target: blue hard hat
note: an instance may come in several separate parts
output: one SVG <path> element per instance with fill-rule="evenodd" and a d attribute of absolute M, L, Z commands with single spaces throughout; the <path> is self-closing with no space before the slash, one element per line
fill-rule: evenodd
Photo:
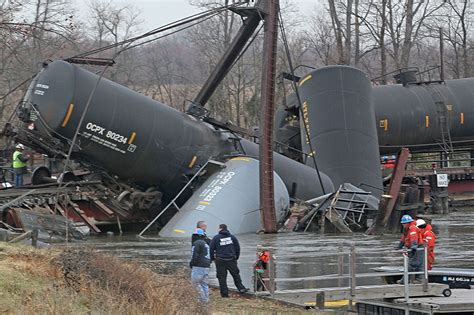
<path fill-rule="evenodd" d="M 401 219 L 401 224 L 409 223 L 414 221 L 412 217 L 409 215 L 404 215 Z"/>
<path fill-rule="evenodd" d="M 197 228 L 195 234 L 204 236 L 205 235 L 205 231 L 203 229 L 199 228 Z"/>

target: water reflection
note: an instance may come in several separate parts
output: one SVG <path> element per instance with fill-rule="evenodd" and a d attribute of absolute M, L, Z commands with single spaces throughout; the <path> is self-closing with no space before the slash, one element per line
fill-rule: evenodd
<path fill-rule="evenodd" d="M 370 236 L 362 234 L 357 234 L 345 236 L 337 235 L 323 235 L 300 233 L 284 233 L 275 235 L 262 235 L 250 234 L 238 236 L 242 249 L 239 265 L 245 286 L 251 287 L 252 265 L 256 258 L 255 253 L 257 244 L 261 244 L 272 249 L 276 258 L 276 272 L 278 278 L 304 277 L 338 273 L 337 256 L 331 257 L 320 257 L 321 254 L 334 253 L 339 253 L 341 247 L 347 252 L 351 243 L 355 244 L 357 252 L 357 272 L 371 272 L 371 268 L 386 265 L 402 265 L 402 254 L 394 249 L 398 241 L 399 235 Z M 167 263 L 188 266 L 190 251 L 190 240 L 161 239 L 157 238 L 142 240 L 138 240 L 135 235 L 122 236 L 93 238 L 86 244 L 101 251 L 116 255 L 125 259 L 131 259 L 151 265 L 155 263 Z M 436 252 L 436 266 L 474 268 L 472 261 L 474 250 L 474 209 L 467 209 L 452 213 L 449 217 L 433 216 L 433 227 L 438 237 Z M 337 285 L 337 281 L 306 281 L 298 282 L 278 283 L 278 289 L 325 287 Z M 369 279 L 361 279 L 357 284 L 374 284 L 382 282 L 378 277 Z M 345 256 L 345 272 L 348 272 L 348 260 Z M 215 278 L 215 271 L 212 267 L 211 278 Z M 231 231 L 232 225 L 228 224 Z"/>

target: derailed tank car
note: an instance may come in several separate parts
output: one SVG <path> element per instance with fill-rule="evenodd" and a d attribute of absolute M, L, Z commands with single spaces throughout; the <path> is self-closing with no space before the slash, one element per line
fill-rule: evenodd
<path fill-rule="evenodd" d="M 162 193 L 164 201 L 170 201 L 209 158 L 225 162 L 229 157 L 240 155 L 256 156 L 258 152 L 258 145 L 244 139 L 235 141 L 235 135 L 195 118 L 104 78 L 100 79 L 97 75 L 75 65 L 62 61 L 55 61 L 45 66 L 32 82 L 28 92 L 25 96 L 20 116 L 24 123 L 17 131 L 17 140 L 31 147 L 50 155 L 65 155 L 90 97 L 91 103 L 79 131 L 78 141 L 74 145 L 72 152 L 73 159 L 87 164 L 89 169 L 111 175 L 117 183 L 114 197 L 119 201 L 126 201 L 123 195 L 133 191 L 146 193 L 157 190 Z M 306 200 L 321 195 L 323 191 L 331 193 L 334 189 L 331 178 L 321 173 L 321 184 L 316 170 L 275 153 L 275 171 L 282 179 L 292 197 Z M 253 177 L 258 181 L 258 172 Z M 97 83 L 96 91 L 92 93 Z M 160 211 L 154 208 L 152 212 Z"/>

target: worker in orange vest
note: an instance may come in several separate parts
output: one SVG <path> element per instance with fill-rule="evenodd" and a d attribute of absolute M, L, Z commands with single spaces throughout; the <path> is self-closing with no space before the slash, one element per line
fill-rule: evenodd
<path fill-rule="evenodd" d="M 427 223 L 422 219 L 418 219 L 416 222 L 417 226 L 420 230 L 420 234 L 423 241 L 425 247 L 427 247 L 427 251 L 428 255 L 427 262 L 428 270 L 431 270 L 433 264 L 435 260 L 435 256 L 434 249 L 436 240 L 436 236 L 432 229 L 431 225 Z"/>
<path fill-rule="evenodd" d="M 395 168 L 395 164 L 397 162 L 393 159 L 390 159 L 386 157 L 383 160 L 383 166 L 386 168 Z"/>
<path fill-rule="evenodd" d="M 254 265 L 255 271 L 255 276 L 254 280 L 255 286 L 255 291 L 261 291 L 266 290 L 265 285 L 263 278 L 263 274 L 267 269 L 267 265 L 270 259 L 270 255 L 269 251 L 265 250 L 261 245 L 257 245 L 257 259 Z"/>
<path fill-rule="evenodd" d="M 417 249 L 423 247 L 423 241 L 420 234 L 420 231 L 416 225 L 416 221 L 409 215 L 404 215 L 401 220 L 401 224 L 403 225 L 403 233 L 399 243 L 398 248 L 400 249 L 404 247 L 410 250 L 408 254 L 409 261 L 408 272 L 413 272 L 422 271 L 423 256 L 422 252 Z M 413 278 L 413 283 L 421 282 L 422 276 L 420 275 L 416 275 Z M 397 283 L 401 284 L 405 283 L 403 277 L 401 280 L 397 281 Z"/>

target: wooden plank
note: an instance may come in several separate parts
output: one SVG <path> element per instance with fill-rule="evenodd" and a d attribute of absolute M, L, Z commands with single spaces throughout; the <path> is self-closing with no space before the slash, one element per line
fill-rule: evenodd
<path fill-rule="evenodd" d="M 30 238 L 32 234 L 32 231 L 28 231 L 8 241 L 8 243 L 16 243 L 26 239 Z"/>
<path fill-rule="evenodd" d="M 96 233 L 100 233 L 101 231 L 85 214 L 78 206 L 78 205 L 72 202 L 69 203 L 74 212 L 82 219 L 84 223 Z"/>
<path fill-rule="evenodd" d="M 96 198 L 95 197 L 92 201 L 93 204 L 97 206 L 97 208 L 106 214 L 107 216 L 112 217 L 116 214 L 109 208 L 99 200 Z"/>

